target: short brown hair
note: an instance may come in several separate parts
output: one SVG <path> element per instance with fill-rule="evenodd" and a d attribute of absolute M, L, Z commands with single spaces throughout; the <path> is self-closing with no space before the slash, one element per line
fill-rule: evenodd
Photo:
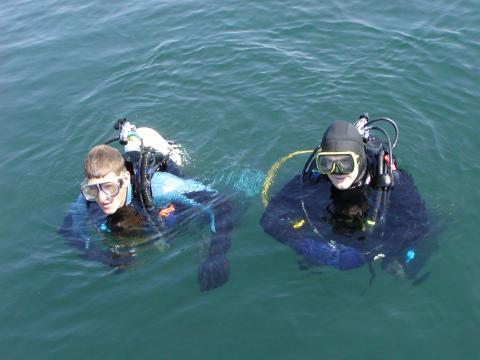
<path fill-rule="evenodd" d="M 108 173 L 112 172 L 119 176 L 126 169 L 124 160 L 120 152 L 116 149 L 107 145 L 97 145 L 90 150 L 85 159 L 84 164 L 84 174 L 87 179 L 105 177 Z"/>

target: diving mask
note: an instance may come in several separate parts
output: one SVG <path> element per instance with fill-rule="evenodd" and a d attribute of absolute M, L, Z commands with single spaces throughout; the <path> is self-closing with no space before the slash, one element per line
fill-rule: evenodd
<path fill-rule="evenodd" d="M 349 151 L 345 152 L 320 152 L 317 154 L 316 161 L 318 171 L 322 174 L 348 174 L 354 172 L 357 167 L 358 169 L 358 161 L 359 155 Z"/>
<path fill-rule="evenodd" d="M 120 178 L 115 182 L 109 181 L 100 183 L 92 184 L 83 183 L 81 187 L 81 192 L 86 201 L 95 201 L 98 196 L 101 190 L 107 197 L 111 199 L 118 195 L 120 189 L 123 184 L 123 180 Z"/>

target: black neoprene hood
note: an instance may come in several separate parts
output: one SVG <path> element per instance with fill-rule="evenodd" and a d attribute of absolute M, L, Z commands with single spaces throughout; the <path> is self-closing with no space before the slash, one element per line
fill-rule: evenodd
<path fill-rule="evenodd" d="M 361 156 L 361 158 L 365 158 L 363 139 L 355 126 L 348 122 L 344 121 L 336 121 L 330 125 L 325 132 L 321 144 L 321 152 L 339 152 L 350 151 Z"/>
<path fill-rule="evenodd" d="M 351 123 L 344 121 L 336 121 L 330 125 L 325 132 L 321 144 L 321 152 L 343 152 L 350 151 L 359 156 L 359 173 L 353 184 L 357 183 L 363 179 L 366 173 L 367 166 L 365 149 L 362 137 L 356 127 Z"/>

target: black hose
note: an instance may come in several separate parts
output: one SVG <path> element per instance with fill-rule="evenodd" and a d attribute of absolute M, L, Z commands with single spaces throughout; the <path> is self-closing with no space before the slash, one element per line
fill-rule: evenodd
<path fill-rule="evenodd" d="M 380 118 L 369 121 L 368 120 L 368 125 L 375 123 L 375 122 L 384 121 L 389 123 L 393 126 L 395 133 L 394 141 L 392 147 L 393 149 L 396 145 L 398 140 L 399 132 L 398 127 L 394 121 L 388 118 Z"/>
<path fill-rule="evenodd" d="M 302 183 L 303 183 L 307 169 L 310 164 L 312 159 L 317 152 L 321 145 L 319 144 L 313 151 L 306 162 L 303 169 L 301 175 L 302 173 L 301 179 Z"/>
<path fill-rule="evenodd" d="M 106 142 L 105 141 L 105 145 L 107 145 L 115 141 L 118 141 L 120 138 L 121 137 L 117 136 L 111 139 Z"/>
<path fill-rule="evenodd" d="M 152 154 L 149 150 L 145 150 L 141 152 L 140 169 L 140 187 L 141 197 L 146 210 L 150 211 L 154 209 L 154 201 L 150 189 L 150 180 L 148 177 L 147 170 Z"/>
<path fill-rule="evenodd" d="M 377 160 L 378 162 L 377 167 L 378 165 L 378 169 L 377 171 L 380 176 L 384 175 L 385 168 L 384 167 L 384 158 L 385 154 L 384 150 L 380 150 L 378 154 L 378 158 Z"/>
<path fill-rule="evenodd" d="M 388 145 L 388 149 L 389 153 L 390 161 L 387 162 L 388 173 L 391 175 L 392 173 L 391 165 L 393 160 L 393 151 L 392 153 L 393 146 L 392 146 L 389 134 L 382 128 L 374 126 L 369 128 L 371 130 L 377 130 L 381 132 L 386 136 Z"/>

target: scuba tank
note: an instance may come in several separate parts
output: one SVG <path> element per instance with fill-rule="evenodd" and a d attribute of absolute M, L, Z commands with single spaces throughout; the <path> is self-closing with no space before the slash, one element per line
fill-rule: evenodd
<path fill-rule="evenodd" d="M 138 213 L 142 213 L 151 226 L 161 229 L 172 220 L 166 218 L 176 209 L 172 206 L 159 210 L 155 205 L 155 200 L 152 193 L 152 177 L 157 172 L 164 172 L 169 173 L 161 176 L 163 183 L 175 187 L 186 186 L 187 190 L 194 191 L 201 191 L 209 188 L 198 184 L 192 180 L 180 179 L 181 175 L 176 175 L 182 171 L 177 167 L 181 162 L 180 149 L 164 139 L 161 135 L 151 128 L 137 128 L 125 119 L 120 119 L 115 124 L 114 128 L 119 131 L 119 135 L 111 139 L 107 144 L 114 141 L 119 141 L 125 148 L 123 155 L 127 169 L 131 175 L 131 184 L 133 192 L 133 205 Z M 196 206 L 207 212 L 211 219 L 211 230 L 215 232 L 214 216 L 211 209 L 181 194 L 177 194 L 176 200 L 187 205 Z"/>
<path fill-rule="evenodd" d="M 151 187 L 151 181 L 153 174 L 157 171 L 166 171 L 171 150 L 171 144 L 166 140 L 155 130 L 147 127 L 142 127 L 138 128 L 124 118 L 116 121 L 114 125 L 114 129 L 119 131 L 119 135 L 106 142 L 106 144 L 117 141 L 124 146 L 124 151 L 123 155 L 127 169 L 132 175 L 132 188 L 134 197 L 140 204 L 142 209 L 147 212 L 150 222 L 157 223 L 159 218 L 155 211 L 155 207 Z"/>

